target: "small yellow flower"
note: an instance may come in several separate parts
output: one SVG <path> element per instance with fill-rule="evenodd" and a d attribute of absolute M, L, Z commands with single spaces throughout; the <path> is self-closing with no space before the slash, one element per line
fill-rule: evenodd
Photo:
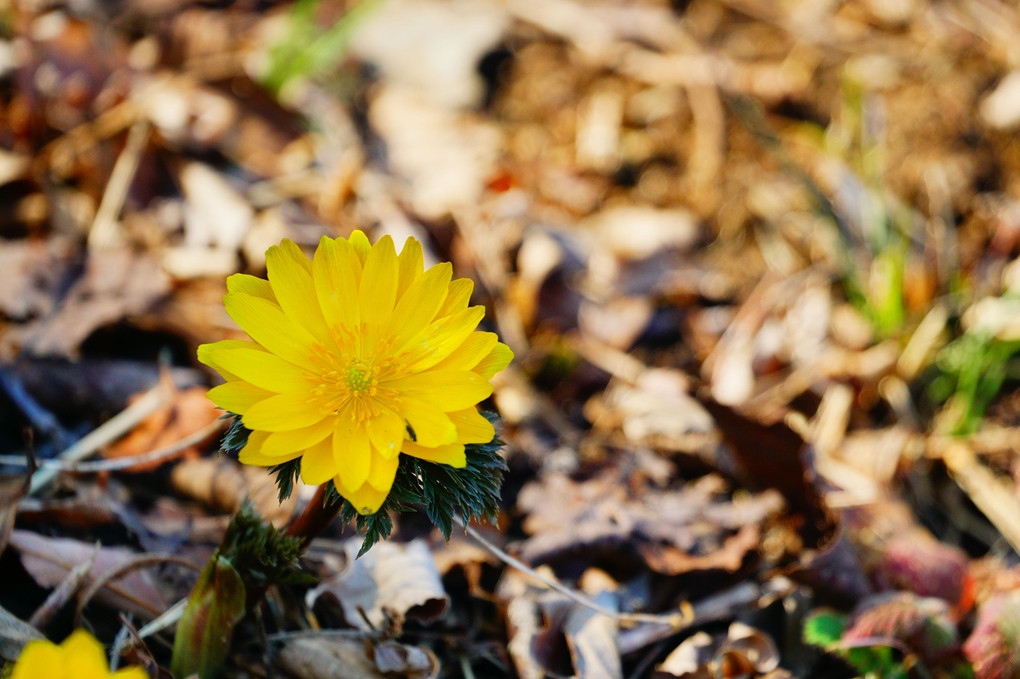
<path fill-rule="evenodd" d="M 392 488 L 400 453 L 457 467 L 466 465 L 464 444 L 490 442 L 495 434 L 492 424 L 477 411 L 476 405 L 491 394 L 490 378 L 509 364 L 513 353 L 491 333 L 474 330 L 485 314 L 482 306 L 468 306 L 473 284 L 467 279 L 452 280 L 452 265 L 443 262 L 423 272 L 422 245 L 410 237 L 398 256 L 388 235 L 374 245 L 358 230 L 348 240 L 322 237 L 311 262 L 289 239 L 267 250 L 268 281 L 239 273 L 227 278 L 226 310 L 255 343 L 230 340 L 199 346 L 198 359 L 221 373 L 227 382 L 210 390 L 209 397 L 219 407 L 242 416 L 242 422 L 252 432 L 239 457 L 242 463 L 271 467 L 301 456 L 301 476 L 307 484 L 318 485 L 332 479 L 339 493 L 364 515 L 376 512 Z"/>
<path fill-rule="evenodd" d="M 15 664 L 9 679 L 148 679 L 148 674 L 140 667 L 124 668 L 112 673 L 109 670 L 102 645 L 87 631 L 80 629 L 74 632 L 59 646 L 47 640 L 34 640 L 27 644 Z"/>

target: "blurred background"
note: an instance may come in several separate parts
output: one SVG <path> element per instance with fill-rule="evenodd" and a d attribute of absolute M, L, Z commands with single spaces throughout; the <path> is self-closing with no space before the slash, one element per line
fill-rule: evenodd
<path fill-rule="evenodd" d="M 1016 548 L 1020 547 L 1020 362 L 1020 13 L 1015 2 L 892 0 L 300 0 L 293 2 L 154 0 L 8 0 L 0 4 L 0 451 L 6 472 L 16 482 L 27 450 L 40 460 L 63 452 L 125 408 L 137 415 L 78 452 L 130 462 L 51 480 L 24 499 L 10 490 L 0 574 L 23 590 L 4 589 L 0 603 L 26 620 L 84 552 L 48 571 L 30 558 L 69 540 L 205 559 L 244 494 L 282 523 L 300 499 L 279 508 L 266 474 L 215 456 L 217 413 L 202 395 L 214 378 L 193 359 L 197 344 L 242 336 L 221 307 L 225 276 L 238 271 L 265 275 L 265 248 L 289 237 L 310 251 L 322 235 L 414 236 L 425 244 L 427 263 L 451 260 L 518 359 L 498 380 L 492 406 L 502 414 L 509 464 L 504 519 L 491 536 L 573 584 L 609 594 L 621 609 L 668 610 L 742 584 L 753 587 L 754 617 L 726 609 L 751 627 L 712 626 L 697 644 L 691 631 L 640 637 L 612 628 L 587 637 L 536 603 L 541 596 L 464 543 L 445 544 L 413 518 L 401 522 L 397 540 L 428 539 L 453 603 L 442 640 L 423 640 L 444 676 L 684 677 L 736 666 L 750 676 L 916 676 L 1017 677 L 1017 635 L 981 636 L 1003 616 L 1020 623 Z M 194 576 L 167 564 L 147 573 L 145 596 L 179 599 Z M 890 621 L 905 610 L 951 639 L 933 650 Z M 284 593 L 269 627 L 288 630 L 317 608 Z M 274 660 L 238 646 L 233 676 L 273 676 Z M 863 660 L 839 650 L 856 638 L 896 639 Z M 113 635 L 124 603 L 106 599 L 91 622 Z M 875 592 L 899 592 L 892 612 L 853 605 Z M 846 616 L 825 628 L 809 611 L 823 604 Z M 137 465 L 129 460 L 188 438 L 191 443 Z M 340 567 L 313 550 L 314 566 L 324 578 Z M 521 600 L 532 629 L 506 612 Z M 737 666 L 721 659 L 734 644 L 745 649 Z M 67 612 L 36 626 L 62 631 Z"/>

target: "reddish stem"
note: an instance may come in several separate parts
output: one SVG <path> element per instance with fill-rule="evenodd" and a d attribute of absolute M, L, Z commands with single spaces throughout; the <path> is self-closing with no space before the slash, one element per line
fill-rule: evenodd
<path fill-rule="evenodd" d="M 302 541 L 302 549 L 306 548 L 314 538 L 320 535 L 332 522 L 342 507 L 342 502 L 336 499 L 327 502 L 325 483 L 317 487 L 315 494 L 303 511 L 289 526 L 286 531 L 287 536 L 300 537 Z"/>

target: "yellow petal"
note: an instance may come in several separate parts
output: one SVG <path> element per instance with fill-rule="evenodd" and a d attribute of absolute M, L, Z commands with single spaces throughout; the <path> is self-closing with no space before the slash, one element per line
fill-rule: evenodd
<path fill-rule="evenodd" d="M 484 306 L 475 306 L 448 317 L 435 321 L 402 348 L 408 352 L 408 367 L 411 372 L 419 372 L 435 365 L 453 353 L 467 338 L 484 316 Z"/>
<path fill-rule="evenodd" d="M 437 315 L 439 317 L 447 316 L 463 311 L 469 304 L 474 285 L 473 281 L 469 279 L 457 279 L 450 283 L 447 297 Z"/>
<path fill-rule="evenodd" d="M 506 344 L 498 343 L 493 348 L 488 355 L 479 362 L 480 363 L 471 370 L 487 380 L 491 379 L 494 375 L 507 367 L 514 357 L 513 351 Z"/>
<path fill-rule="evenodd" d="M 309 403 L 309 394 L 300 392 L 275 395 L 252 406 L 242 417 L 243 424 L 250 429 L 272 432 L 279 431 L 290 431 L 313 425 L 325 417 L 323 411 L 317 404 Z"/>
<path fill-rule="evenodd" d="M 300 452 L 316 444 L 332 434 L 334 426 L 331 418 L 325 418 L 310 426 L 295 430 L 287 431 L 277 431 L 270 433 L 262 448 L 264 454 L 268 456 L 281 455 L 293 452 Z"/>
<path fill-rule="evenodd" d="M 110 675 L 112 679 L 149 679 L 149 675 L 141 667 L 133 666 L 134 667 L 125 668 L 118 670 Z"/>
<path fill-rule="evenodd" d="M 361 320 L 371 326 L 384 327 L 394 310 L 397 281 L 397 266 L 396 255 L 391 237 L 385 236 L 373 246 L 366 259 L 359 290 Z"/>
<path fill-rule="evenodd" d="M 257 466 L 273 466 L 284 463 L 297 457 L 301 454 L 301 450 L 281 455 L 265 455 L 262 451 L 262 447 L 268 437 L 268 432 L 250 432 L 247 443 L 239 453 L 238 461 L 243 464 Z"/>
<path fill-rule="evenodd" d="M 437 319 L 402 347 L 400 351 L 407 352 L 406 365 L 411 372 L 417 372 L 432 367 L 448 357 L 465 341 L 484 314 L 484 309 L 477 306 L 454 315 Z"/>
<path fill-rule="evenodd" d="M 248 274 L 236 273 L 227 277 L 226 281 L 226 285 L 228 292 L 246 294 L 264 298 L 276 304 L 277 300 L 269 281 Z"/>
<path fill-rule="evenodd" d="M 60 678 L 65 676 L 66 669 L 63 651 L 49 640 L 37 639 L 27 643 L 19 656 L 9 679 L 40 679 L 52 677 Z"/>
<path fill-rule="evenodd" d="M 380 383 L 383 387 L 396 389 L 404 396 L 419 400 L 435 402 L 445 412 L 467 408 L 475 405 L 492 394 L 492 385 L 476 373 L 468 371 L 449 371 L 429 370 L 424 372 Z"/>
<path fill-rule="evenodd" d="M 73 676 L 85 678 L 104 678 L 108 676 L 109 670 L 103 646 L 89 633 L 81 628 L 73 632 L 61 645 L 64 655 L 64 661 L 69 668 L 73 668 Z"/>
<path fill-rule="evenodd" d="M 199 345 L 197 352 L 197 357 L 200 362 L 216 370 L 225 380 L 230 381 L 241 379 L 229 371 L 217 361 L 218 352 L 223 349 L 239 347 L 244 348 L 254 348 L 265 352 L 263 348 L 251 341 L 233 340 L 224 340 L 213 343 Z"/>
<path fill-rule="evenodd" d="M 229 412 L 243 415 L 254 404 L 273 395 L 274 392 L 262 389 L 244 381 L 232 381 L 214 387 L 207 392 L 207 397 L 217 406 Z"/>
<path fill-rule="evenodd" d="M 477 443 L 489 443 L 495 438 L 495 430 L 493 424 L 473 407 L 463 410 L 447 413 L 457 428 L 457 442 L 462 444 Z"/>
<path fill-rule="evenodd" d="M 450 418 L 440 409 L 433 404 L 415 399 L 405 398 L 401 404 L 401 413 L 409 423 L 415 435 L 415 440 L 421 445 L 432 447 L 456 442 L 456 427 Z"/>
<path fill-rule="evenodd" d="M 489 354 L 497 342 L 499 337 L 494 333 L 488 332 L 474 331 L 449 356 L 435 365 L 433 369 L 440 370 L 470 370 Z"/>
<path fill-rule="evenodd" d="M 277 393 L 306 390 L 313 387 L 305 375 L 305 370 L 263 349 L 254 343 L 234 340 L 226 340 L 217 343 L 200 345 L 197 351 L 198 360 L 220 372 L 248 382 L 262 389 Z"/>
<path fill-rule="evenodd" d="M 398 344 L 404 344 L 424 329 L 428 323 L 432 321 L 446 296 L 449 282 L 452 275 L 452 265 L 445 262 L 433 267 L 415 280 L 397 304 L 390 320 L 389 330 L 397 337 Z"/>
<path fill-rule="evenodd" d="M 394 458 L 400 453 L 402 441 L 407 438 L 407 428 L 403 419 L 391 411 L 386 411 L 379 416 L 365 421 L 369 441 L 378 454 L 388 458 Z"/>
<path fill-rule="evenodd" d="M 354 251 L 357 255 L 362 266 L 364 266 L 372 246 L 369 240 L 364 232 L 360 230 L 356 230 L 351 233 L 348 241 Z"/>
<path fill-rule="evenodd" d="M 371 447 L 367 432 L 360 427 L 341 427 L 336 430 L 333 439 L 333 455 L 336 465 L 339 470 L 336 475 L 345 489 L 353 491 L 365 483 L 369 473 L 371 457 Z"/>
<path fill-rule="evenodd" d="M 380 455 L 373 455 L 371 458 L 371 467 L 367 481 L 369 485 L 381 493 L 388 494 L 394 481 L 395 475 L 399 462 L 397 457 L 388 459 Z"/>
<path fill-rule="evenodd" d="M 323 236 L 313 258 L 313 281 L 317 300 L 326 322 L 329 326 L 353 328 L 358 325 L 360 317 L 357 301 L 358 297 L 358 280 L 356 272 L 360 275 L 361 266 L 356 254 L 347 241 L 341 239 L 335 240 Z"/>
<path fill-rule="evenodd" d="M 408 237 L 398 257 L 398 273 L 397 300 L 401 299 L 411 284 L 423 272 L 423 252 L 421 244 L 412 237 Z"/>
<path fill-rule="evenodd" d="M 374 489 L 370 484 L 366 483 L 356 490 L 340 490 L 341 495 L 348 500 L 358 513 L 364 515 L 374 514 L 386 499 L 389 491 L 383 492 Z M 335 481 L 337 489 L 341 489 L 339 476 Z"/>
<path fill-rule="evenodd" d="M 466 467 L 465 445 L 461 444 L 450 444 L 434 447 L 425 447 L 409 440 L 404 442 L 402 452 L 413 457 L 427 461 L 445 464 L 458 468 Z"/>
<path fill-rule="evenodd" d="M 317 339 L 324 342 L 329 339 L 330 335 L 318 303 L 312 277 L 311 263 L 294 242 L 286 238 L 277 246 L 270 247 L 265 254 L 269 280 L 283 313 L 295 321 Z"/>
<path fill-rule="evenodd" d="M 337 466 L 332 453 L 332 442 L 330 438 L 326 438 L 307 450 L 301 458 L 301 478 L 308 485 L 319 485 L 326 482 L 337 473 Z"/>
<path fill-rule="evenodd" d="M 263 298 L 242 294 L 227 293 L 224 297 L 224 304 L 228 313 L 234 320 L 249 336 L 268 350 L 286 360 L 307 368 L 314 368 L 315 364 L 311 359 L 311 353 L 315 340 L 310 333 L 287 316 L 280 307 Z"/>

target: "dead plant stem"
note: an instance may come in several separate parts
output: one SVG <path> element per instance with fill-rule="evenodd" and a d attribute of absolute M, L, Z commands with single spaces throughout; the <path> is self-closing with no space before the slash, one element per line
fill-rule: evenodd
<path fill-rule="evenodd" d="M 613 619 L 623 627 L 632 627 L 642 623 L 666 626 L 678 631 L 694 623 L 693 609 L 686 601 L 681 606 L 681 610 L 672 614 L 665 615 L 638 613 L 622 613 L 604 607 L 582 594 L 539 573 L 523 562 L 509 554 L 488 540 L 459 517 L 454 517 L 455 521 L 464 528 L 465 532 L 491 553 L 508 565 L 536 580 L 582 606 Z"/>

